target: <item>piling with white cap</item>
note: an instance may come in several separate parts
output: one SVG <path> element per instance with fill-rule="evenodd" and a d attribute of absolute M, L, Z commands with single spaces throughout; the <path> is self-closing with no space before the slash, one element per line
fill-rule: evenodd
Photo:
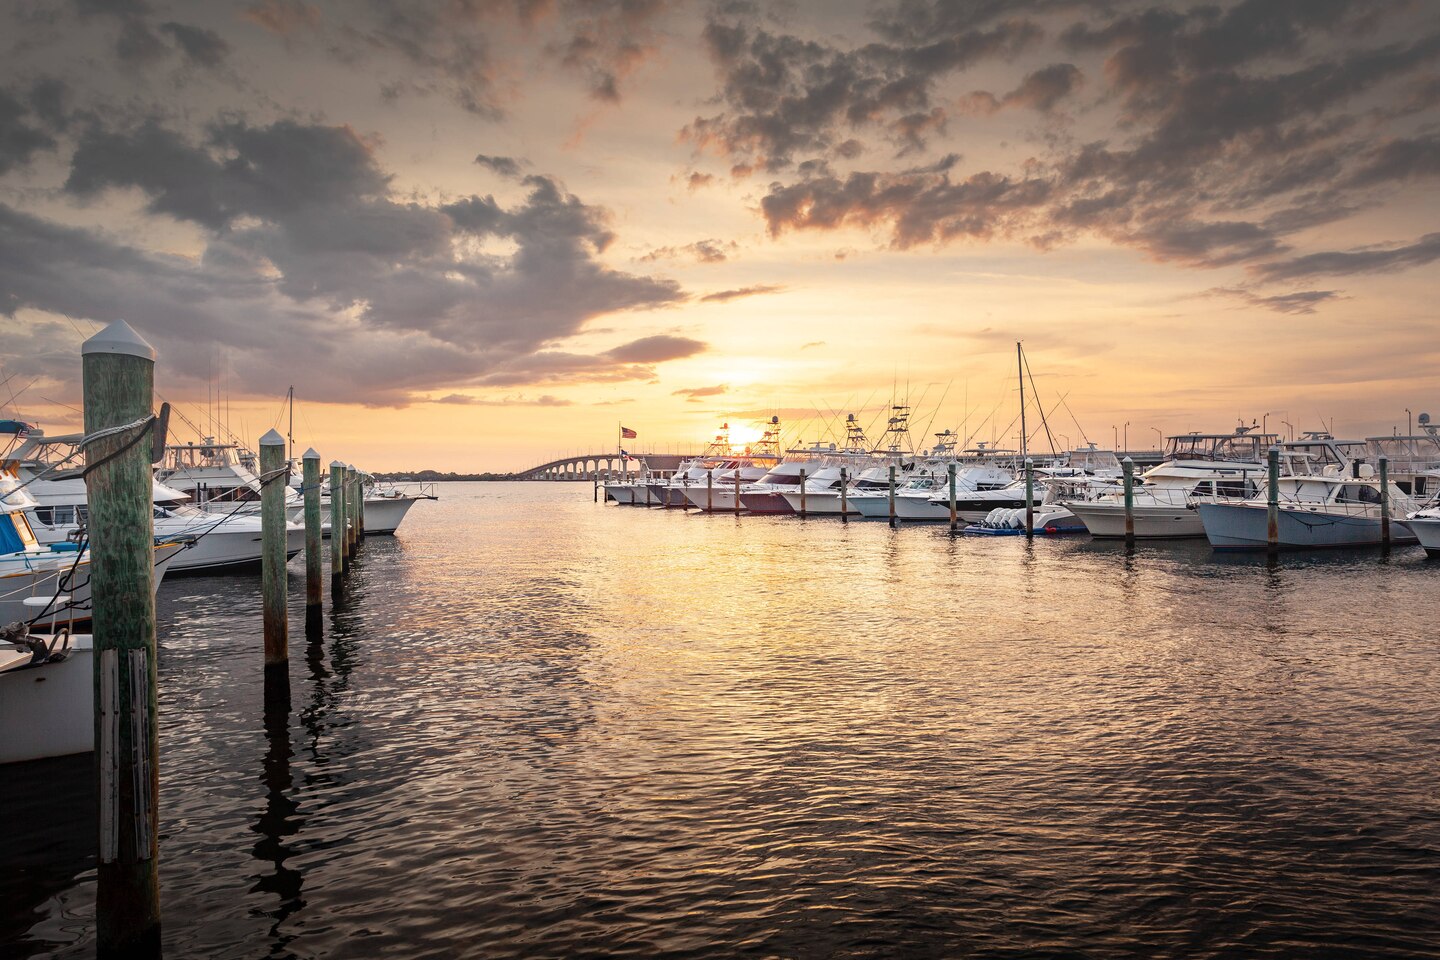
<path fill-rule="evenodd" d="M 1123 477 L 1125 540 L 1127 545 L 1133 546 L 1135 541 L 1134 510 L 1134 461 L 1128 454 L 1122 461 Z"/>
<path fill-rule="evenodd" d="M 304 512 L 307 624 L 307 632 L 314 615 L 312 611 L 318 613 L 323 603 L 321 541 L 320 484 L 320 454 L 311 447 L 302 456 L 302 479 Z"/>
<path fill-rule="evenodd" d="M 285 495 L 288 488 L 289 470 L 284 437 L 272 429 L 259 439 L 259 461 L 262 487 L 261 508 L 262 536 L 262 596 L 264 639 L 264 664 L 266 668 L 285 669 L 288 662 L 287 556 L 288 527 L 285 509 Z"/>
<path fill-rule="evenodd" d="M 159 953 L 160 915 L 158 884 L 158 747 L 154 579 L 153 490 L 149 417 L 152 413 L 155 352 L 125 321 L 115 321 L 81 345 L 85 434 L 129 426 L 85 444 L 92 619 L 95 705 L 94 714 L 99 810 L 96 905 L 97 950 L 101 956 Z"/>
<path fill-rule="evenodd" d="M 1026 511 L 1025 530 L 1027 538 L 1033 538 L 1034 530 L 1034 465 L 1033 458 L 1027 457 L 1024 462 Z"/>
<path fill-rule="evenodd" d="M 1280 448 L 1276 445 L 1271 445 L 1267 455 L 1268 478 L 1267 497 L 1267 552 L 1271 557 L 1279 554 L 1279 507 L 1278 503 L 1279 493 L 1279 464 Z"/>
<path fill-rule="evenodd" d="M 951 531 L 957 530 L 957 504 L 956 479 L 957 465 L 952 461 L 948 466 L 949 519 Z"/>
<path fill-rule="evenodd" d="M 345 488 L 344 464 L 337 460 L 330 463 L 330 495 L 331 535 L 330 540 L 331 558 L 332 592 L 340 586 L 346 565 L 347 519 Z"/>

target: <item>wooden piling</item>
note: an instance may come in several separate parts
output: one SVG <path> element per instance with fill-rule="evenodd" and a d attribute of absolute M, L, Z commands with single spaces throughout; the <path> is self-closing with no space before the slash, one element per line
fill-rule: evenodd
<path fill-rule="evenodd" d="M 302 478 L 304 513 L 307 622 L 310 618 L 310 611 L 319 609 L 323 603 L 322 574 L 320 493 L 320 455 L 311 447 L 302 456 Z"/>
<path fill-rule="evenodd" d="M 289 471 L 284 437 L 273 429 L 259 439 L 259 461 L 262 485 L 261 521 L 262 527 L 262 599 L 265 668 L 284 667 L 288 662 L 288 624 L 286 556 L 288 535 L 285 502 Z"/>
<path fill-rule="evenodd" d="M 1388 457 L 1382 454 L 1378 459 L 1378 470 L 1380 490 L 1381 524 L 1381 537 L 1382 547 L 1387 551 L 1391 545 L 1391 523 L 1389 485 Z"/>
<path fill-rule="evenodd" d="M 1128 546 L 1133 546 L 1135 541 L 1133 484 L 1134 480 L 1134 463 L 1132 458 L 1128 455 L 1122 460 L 1124 500 L 1125 541 Z"/>
<path fill-rule="evenodd" d="M 957 500 L 957 465 L 953 462 L 948 465 L 949 520 L 950 530 L 955 531 L 958 525 Z"/>
<path fill-rule="evenodd" d="M 346 561 L 346 532 L 347 518 L 345 498 L 345 490 L 344 465 L 337 460 L 330 464 L 331 567 L 332 581 L 332 588 L 338 585 L 345 571 Z"/>
<path fill-rule="evenodd" d="M 346 501 L 348 518 L 347 543 L 348 557 L 353 559 L 358 551 L 359 543 L 358 535 L 359 527 L 360 496 L 358 479 L 358 474 L 353 464 L 347 464 L 346 470 L 347 484 L 347 496 Z"/>
<path fill-rule="evenodd" d="M 847 469 L 844 467 L 840 467 L 840 487 L 841 515 L 842 521 L 848 520 L 848 486 Z"/>
<path fill-rule="evenodd" d="M 888 473 L 888 504 L 889 522 L 892 527 L 896 522 L 896 505 L 895 501 L 896 493 L 896 466 L 892 464 L 889 468 Z"/>
<path fill-rule="evenodd" d="M 734 515 L 738 517 L 741 511 L 741 471 L 737 466 L 734 477 Z"/>
<path fill-rule="evenodd" d="M 1033 538 L 1034 532 L 1034 471 L 1033 458 L 1027 457 L 1024 462 L 1025 482 L 1026 514 L 1025 530 L 1027 538 Z"/>
<path fill-rule="evenodd" d="M 706 512 L 713 512 L 713 467 L 707 471 L 707 485 Z"/>
<path fill-rule="evenodd" d="M 800 498 L 800 508 L 799 513 L 802 518 L 807 517 L 807 494 L 806 485 L 807 479 L 805 469 L 802 468 L 799 473 L 800 486 L 799 490 Z"/>
<path fill-rule="evenodd" d="M 1279 489 L 1279 462 L 1280 450 L 1278 445 L 1272 445 L 1269 449 L 1267 457 L 1268 469 L 1267 508 L 1267 553 L 1273 557 L 1279 554 L 1279 509 L 1278 505 Z"/>
<path fill-rule="evenodd" d="M 94 670 L 94 714 L 99 813 L 96 902 L 97 953 L 100 957 L 159 955 L 161 924 L 158 885 L 158 757 L 151 444 L 144 425 L 96 439 L 85 446 Z M 155 351 L 125 321 L 116 321 L 82 344 L 84 423 L 87 435 L 140 421 L 152 414 Z"/>
<path fill-rule="evenodd" d="M 362 543 L 365 535 L 365 495 L 366 481 L 369 475 L 363 471 L 356 471 L 357 490 L 356 527 L 356 536 L 357 544 Z"/>

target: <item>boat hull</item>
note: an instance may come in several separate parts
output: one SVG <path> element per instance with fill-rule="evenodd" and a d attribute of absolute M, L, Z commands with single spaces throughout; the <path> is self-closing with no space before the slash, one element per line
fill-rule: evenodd
<path fill-rule="evenodd" d="M 1440 518 L 1421 518 L 1406 520 L 1401 523 L 1426 551 L 1427 555 L 1432 558 L 1440 559 Z"/>
<path fill-rule="evenodd" d="M 806 492 L 805 503 L 805 512 L 806 516 L 842 515 L 840 494 L 832 491 Z M 801 505 L 801 499 L 799 491 L 787 492 L 781 494 L 793 511 L 799 514 Z M 847 494 L 844 515 L 859 517 L 859 512 L 854 508 Z"/>
<path fill-rule="evenodd" d="M 1193 508 L 1172 506 L 1136 506 L 1133 510 L 1135 538 L 1140 539 L 1165 539 L 1200 538 L 1205 536 L 1205 529 L 1197 512 Z M 1119 539 L 1126 537 L 1124 504 L 1088 502 L 1067 502 L 1067 505 L 1094 537 L 1101 539 Z"/>
<path fill-rule="evenodd" d="M 1302 549 L 1379 546 L 1382 542 L 1380 520 L 1374 517 L 1328 513 L 1306 509 L 1282 508 L 1278 511 L 1278 545 L 1285 549 Z M 1265 505 L 1204 503 L 1197 505 L 1206 536 L 1214 548 L 1221 550 L 1260 550 L 1268 548 L 1268 512 Z M 1397 522 L 1392 524 L 1392 544 L 1415 543 L 1415 536 Z"/>
<path fill-rule="evenodd" d="M 6 764 L 90 752 L 94 747 L 93 703 L 95 678 L 91 639 L 87 634 L 71 637 L 69 651 L 64 660 L 0 671 L 0 729 L 7 731 L 7 736 L 0 738 L 0 764 Z"/>
<path fill-rule="evenodd" d="M 742 492 L 741 498 L 742 506 L 748 511 L 755 514 L 770 515 L 793 514 L 797 512 L 790 505 L 780 491 L 776 490 L 753 492 Z"/>
<path fill-rule="evenodd" d="M 223 525 L 213 531 L 205 533 L 192 545 L 181 552 L 170 565 L 170 574 L 177 575 L 210 574 L 225 571 L 233 572 L 259 567 L 261 563 L 262 537 L 258 531 L 227 531 Z M 304 548 L 305 532 L 303 528 L 291 525 L 287 528 L 286 561 L 298 555 Z"/>

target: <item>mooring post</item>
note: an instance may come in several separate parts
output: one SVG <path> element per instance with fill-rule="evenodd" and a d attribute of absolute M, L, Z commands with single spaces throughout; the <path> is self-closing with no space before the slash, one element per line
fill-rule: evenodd
<path fill-rule="evenodd" d="M 893 464 L 889 467 L 888 474 L 888 502 L 889 522 L 892 527 L 896 522 L 896 504 L 895 500 L 896 492 L 896 468 Z"/>
<path fill-rule="evenodd" d="M 1382 546 L 1387 552 L 1391 545 L 1391 524 L 1388 473 L 1388 458 L 1385 454 L 1378 457 L 1378 471 L 1380 488 L 1381 528 L 1381 536 Z"/>
<path fill-rule="evenodd" d="M 596 473 L 592 473 L 592 502 L 599 504 L 599 475 L 597 471 Z"/>
<path fill-rule="evenodd" d="M 158 758 L 151 446 L 144 421 L 152 412 L 155 351 L 127 323 L 117 320 L 81 345 L 85 433 L 137 424 L 85 444 L 94 672 L 94 714 L 99 810 L 96 909 L 97 952 L 99 956 L 160 955 L 157 828 Z"/>
<path fill-rule="evenodd" d="M 949 518 L 950 528 L 953 533 L 957 528 L 957 490 L 956 483 L 957 465 L 953 462 L 948 465 Z"/>
<path fill-rule="evenodd" d="M 346 513 L 344 483 L 344 465 L 337 460 L 330 464 L 331 567 L 332 581 L 332 590 L 338 586 L 345 569 L 345 545 Z"/>
<path fill-rule="evenodd" d="M 1033 538 L 1034 530 L 1034 475 L 1033 458 L 1027 457 L 1024 462 L 1025 482 L 1026 516 L 1025 528 L 1027 538 Z"/>
<path fill-rule="evenodd" d="M 261 521 L 262 527 L 262 594 L 264 649 L 264 664 L 265 668 L 284 667 L 288 662 L 288 622 L 286 557 L 288 536 L 285 507 L 285 495 L 289 471 L 284 437 L 272 429 L 259 439 L 259 459 L 262 487 Z"/>
<path fill-rule="evenodd" d="M 642 485 L 645 490 L 645 504 L 647 508 L 651 505 L 650 484 L 651 473 L 647 463 L 642 481 Z"/>
<path fill-rule="evenodd" d="M 1133 546 L 1135 541 L 1133 484 L 1134 480 L 1134 463 L 1132 458 L 1128 455 L 1122 460 L 1124 500 L 1124 523 L 1125 541 L 1127 545 Z"/>
<path fill-rule="evenodd" d="M 347 494 L 346 501 L 348 517 L 347 540 L 348 556 L 353 559 L 358 551 L 359 543 L 359 526 L 360 494 L 356 468 L 351 464 L 347 464 L 346 470 L 347 482 Z"/>
<path fill-rule="evenodd" d="M 1269 449 L 1267 457 L 1268 467 L 1267 508 L 1267 552 L 1271 557 L 1279 554 L 1279 533 L 1278 529 L 1279 519 L 1279 464 L 1280 450 L 1278 445 L 1272 445 Z"/>
<path fill-rule="evenodd" d="M 317 625 L 323 602 L 321 540 L 320 485 L 320 455 L 311 447 L 302 456 L 302 477 L 304 512 L 307 624 L 308 633 L 313 620 Z"/>
<path fill-rule="evenodd" d="M 357 471 L 357 506 L 356 517 L 357 521 L 356 532 L 357 544 L 362 542 L 365 535 L 365 493 L 366 481 L 369 475 L 363 471 Z"/>
<path fill-rule="evenodd" d="M 713 512 L 713 467 L 707 471 L 707 485 L 706 512 Z"/>
<path fill-rule="evenodd" d="M 841 466 L 840 473 L 840 490 L 841 512 L 842 521 L 848 521 L 848 486 L 847 469 Z"/>
<path fill-rule="evenodd" d="M 803 467 L 799 473 L 800 489 L 799 487 L 800 499 L 800 509 L 799 513 L 802 518 L 807 517 L 807 508 L 806 471 Z"/>
<path fill-rule="evenodd" d="M 734 477 L 734 515 L 738 517 L 741 511 L 741 471 L 737 466 Z"/>

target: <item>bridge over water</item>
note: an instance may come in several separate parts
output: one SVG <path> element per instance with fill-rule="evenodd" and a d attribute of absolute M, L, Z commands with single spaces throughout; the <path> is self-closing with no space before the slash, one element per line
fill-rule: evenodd
<path fill-rule="evenodd" d="M 643 471 L 647 465 L 651 471 L 669 472 L 677 469 L 680 463 L 697 455 L 689 453 L 679 454 L 632 453 L 630 462 L 624 462 L 618 453 L 584 454 L 553 460 L 517 473 L 514 478 L 521 480 L 559 480 L 588 481 L 626 472 L 633 474 Z"/>

